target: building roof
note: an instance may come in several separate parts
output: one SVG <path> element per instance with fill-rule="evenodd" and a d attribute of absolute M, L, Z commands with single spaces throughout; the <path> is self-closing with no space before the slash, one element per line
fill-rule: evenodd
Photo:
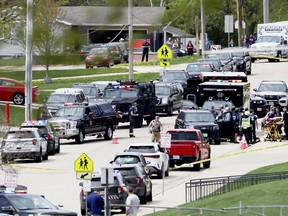
<path fill-rule="evenodd" d="M 172 34 L 174 38 L 175 37 L 191 37 L 194 36 L 190 34 L 183 30 L 181 30 L 178 28 L 171 26 L 167 26 L 169 27 L 165 28 L 165 31 Z"/>
<path fill-rule="evenodd" d="M 65 15 L 65 17 L 61 22 L 67 25 L 88 26 L 104 26 L 102 25 L 109 26 L 122 26 L 128 23 L 128 7 L 108 7 L 86 6 L 64 6 L 60 8 L 62 9 Z M 133 7 L 133 26 L 162 26 L 162 21 L 165 11 L 165 7 Z"/>

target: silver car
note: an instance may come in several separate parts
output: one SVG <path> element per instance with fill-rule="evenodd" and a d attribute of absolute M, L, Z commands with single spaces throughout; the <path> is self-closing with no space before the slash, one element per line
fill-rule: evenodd
<path fill-rule="evenodd" d="M 47 140 L 40 135 L 39 129 L 35 128 L 22 128 L 8 131 L 3 138 L 1 152 L 2 159 L 2 163 L 6 163 L 11 160 L 18 159 L 33 159 L 40 163 L 42 160 L 48 160 L 48 154 L 49 154 L 47 146 Z"/>

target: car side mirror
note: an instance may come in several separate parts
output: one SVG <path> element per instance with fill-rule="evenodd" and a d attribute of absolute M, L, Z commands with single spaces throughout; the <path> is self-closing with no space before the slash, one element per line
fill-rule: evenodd
<path fill-rule="evenodd" d="M 253 88 L 253 91 L 257 92 L 257 89 L 255 88 Z"/>
<path fill-rule="evenodd" d="M 114 161 L 111 161 L 108 163 L 113 164 Z"/>

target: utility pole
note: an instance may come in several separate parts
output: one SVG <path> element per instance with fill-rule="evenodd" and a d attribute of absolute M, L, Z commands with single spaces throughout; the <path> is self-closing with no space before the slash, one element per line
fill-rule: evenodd
<path fill-rule="evenodd" d="M 128 0 L 128 16 L 129 34 L 129 80 L 133 80 L 133 50 L 134 52 L 133 45 L 133 13 L 132 0 Z"/>
<path fill-rule="evenodd" d="M 33 19 L 32 14 L 33 4 L 33 0 L 27 0 L 27 4 L 26 23 L 26 61 L 25 82 L 25 121 L 32 120 L 32 59 L 33 61 L 32 54 L 32 47 L 33 27 Z"/>
<path fill-rule="evenodd" d="M 263 19 L 264 23 L 268 23 L 270 22 L 269 17 L 269 0 L 263 0 Z"/>
<path fill-rule="evenodd" d="M 205 54 L 203 53 L 205 53 L 206 43 L 206 33 L 205 28 L 204 11 L 203 0 L 201 0 L 201 43 L 202 57 L 205 58 Z"/>
<path fill-rule="evenodd" d="M 197 55 L 199 55 L 199 30 L 198 26 L 199 24 L 199 20 L 198 16 L 195 16 L 195 25 L 196 39 L 196 44 L 195 44 Z"/>
<path fill-rule="evenodd" d="M 243 42 L 242 35 L 242 0 L 237 0 L 237 12 L 238 28 L 238 46 L 241 47 L 242 47 Z"/>

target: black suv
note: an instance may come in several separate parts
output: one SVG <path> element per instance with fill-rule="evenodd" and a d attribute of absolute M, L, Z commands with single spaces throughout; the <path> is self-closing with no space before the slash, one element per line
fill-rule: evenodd
<path fill-rule="evenodd" d="M 128 190 L 124 182 L 124 180 L 123 176 L 119 173 L 114 173 L 113 176 L 113 180 L 114 180 L 112 185 L 109 185 L 108 192 L 108 196 L 109 204 L 125 205 L 125 202 L 127 198 L 128 194 Z M 91 189 L 99 188 L 98 189 L 98 193 L 105 199 L 104 195 L 104 190 L 106 186 L 105 184 L 101 184 L 101 176 L 100 174 L 96 175 L 94 174 L 92 175 L 91 184 Z M 80 207 L 81 215 L 86 215 L 86 197 L 92 192 L 85 193 L 83 187 L 83 182 L 78 183 L 80 184 L 78 185 L 82 187 L 80 193 Z M 120 209 L 122 214 L 123 213 L 124 213 L 126 209 L 125 206 L 112 206 L 113 209 Z"/>
<path fill-rule="evenodd" d="M 139 83 L 135 81 L 119 81 L 119 84 L 112 84 L 107 86 L 104 91 L 103 99 L 111 103 L 119 115 L 119 122 L 129 122 L 129 109 L 132 105 L 133 101 L 137 103 L 138 112 L 139 116 L 137 116 L 135 126 L 139 128 L 143 126 L 143 120 L 144 118 L 149 126 L 150 121 L 154 119 L 156 115 L 156 105 L 155 86 L 153 82 L 147 83 Z"/>
<path fill-rule="evenodd" d="M 88 104 L 81 103 L 83 104 L 62 107 L 56 112 L 54 117 L 48 121 L 53 125 L 55 133 L 60 137 L 58 138 L 75 139 L 77 143 L 83 143 L 85 136 L 90 135 L 103 135 L 106 140 L 112 139 L 113 135 L 113 131 L 117 128 L 118 124 L 117 115 L 115 111 L 109 103 L 105 102 L 100 102 L 93 104 L 86 103 Z"/>
<path fill-rule="evenodd" d="M 164 71 L 160 71 L 161 77 L 160 76 L 160 81 L 171 82 L 180 83 L 182 85 L 183 89 L 187 88 L 187 81 L 189 77 L 188 73 L 184 70 L 168 70 Z"/>
<path fill-rule="evenodd" d="M 261 82 L 258 88 L 259 89 L 253 89 L 255 92 L 255 96 L 257 96 L 266 99 L 266 102 L 267 100 L 269 106 L 278 106 L 280 109 L 279 100 L 280 99 L 286 97 L 287 97 L 287 90 L 288 92 L 287 84 L 283 81 L 276 81 L 270 80 L 272 81 L 266 80 L 265 80 Z"/>
<path fill-rule="evenodd" d="M 42 196 L 41 195 L 23 194 L 18 194 L 10 193 L 6 194 L 4 193 L 0 193 L 0 216 L 1 214 L 12 215 L 54 215 L 73 216 L 77 216 L 77 213 L 60 209 L 47 200 Z"/>
<path fill-rule="evenodd" d="M 175 121 L 175 129 L 183 128 L 183 129 L 187 128 L 200 129 L 203 134 L 203 135 L 209 142 L 210 143 L 220 144 L 221 142 L 221 136 L 218 124 L 216 122 L 215 118 L 210 111 L 206 110 L 182 110 L 178 115 Z"/>
<path fill-rule="evenodd" d="M 172 83 L 160 82 L 155 84 L 155 90 L 157 98 L 156 111 L 156 112 L 167 113 L 167 115 L 172 115 L 173 111 L 178 110 L 180 109 L 181 105 L 182 97 L 182 93 L 177 86 L 176 83 Z"/>
<path fill-rule="evenodd" d="M 124 183 L 128 186 L 132 187 L 134 189 L 135 193 L 140 199 L 140 204 L 146 204 L 148 200 L 149 201 L 152 201 L 152 182 L 150 178 L 151 174 L 146 171 L 143 167 L 137 164 L 124 164 L 122 165 L 115 165 L 113 166 L 114 172 L 119 173 L 124 176 Z"/>
<path fill-rule="evenodd" d="M 235 48 L 227 48 L 223 50 L 226 50 L 231 53 L 232 59 L 233 59 L 233 63 L 235 66 L 235 70 L 239 72 L 243 72 L 247 75 L 251 75 L 251 68 L 252 62 L 251 58 L 249 54 L 249 52 L 240 51 L 236 51 L 232 50 Z"/>

